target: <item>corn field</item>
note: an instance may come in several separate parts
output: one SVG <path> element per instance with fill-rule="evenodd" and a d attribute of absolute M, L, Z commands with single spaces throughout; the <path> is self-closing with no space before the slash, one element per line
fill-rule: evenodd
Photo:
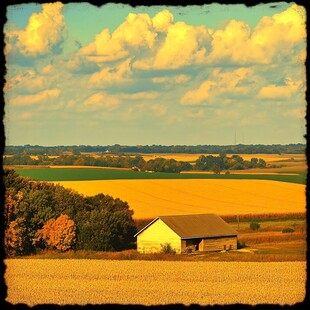
<path fill-rule="evenodd" d="M 9 259 L 4 261 L 7 267 L 5 275 L 5 280 L 8 288 L 6 300 L 12 304 L 23 303 L 31 306 L 45 303 L 62 304 L 104 304 L 108 303 L 154 305 L 180 303 L 185 305 L 196 304 L 204 305 L 241 303 L 252 305 L 264 303 L 271 304 L 290 305 L 303 301 L 305 294 L 306 262 L 201 262 L 157 261 L 136 261 L 57 259 Z"/>

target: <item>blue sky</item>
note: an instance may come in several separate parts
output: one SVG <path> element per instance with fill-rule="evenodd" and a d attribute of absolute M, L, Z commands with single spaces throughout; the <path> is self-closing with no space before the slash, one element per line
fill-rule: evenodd
<path fill-rule="evenodd" d="M 149 144 L 171 145 L 176 144 L 233 144 L 237 135 L 237 143 L 252 144 L 295 143 L 304 142 L 305 126 L 305 64 L 306 46 L 305 9 L 293 3 L 272 3 L 255 6 L 213 4 L 198 6 L 177 7 L 167 6 L 131 7 L 127 5 L 108 4 L 99 8 L 88 4 L 55 2 L 44 4 L 24 4 L 7 7 L 7 22 L 4 28 L 7 75 L 4 89 L 5 103 L 5 123 L 6 145 L 38 144 L 43 145 L 104 145 L 117 143 L 126 145 Z"/>

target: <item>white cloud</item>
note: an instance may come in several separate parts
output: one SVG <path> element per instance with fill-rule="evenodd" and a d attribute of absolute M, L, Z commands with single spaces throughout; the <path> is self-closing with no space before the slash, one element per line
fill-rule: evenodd
<path fill-rule="evenodd" d="M 94 41 L 80 50 L 80 54 L 87 56 L 89 60 L 101 62 L 104 61 L 110 61 L 123 59 L 129 55 L 131 49 L 137 50 L 142 49 L 153 49 L 158 34 L 153 30 L 153 23 L 148 14 L 138 14 L 130 13 L 122 24 L 111 34 L 110 33 L 109 29 L 103 29 L 101 33 L 97 34 Z M 160 22 L 164 17 L 160 17 L 155 20 L 158 20 L 158 27 L 163 27 L 164 21 Z"/>
<path fill-rule="evenodd" d="M 283 12 L 274 15 L 270 17 L 268 16 L 263 17 L 252 32 L 249 25 L 242 21 L 232 20 L 227 24 L 225 28 L 216 30 L 212 35 L 212 49 L 208 59 L 208 63 L 220 63 L 224 60 L 231 63 L 244 64 L 252 63 L 263 64 L 269 64 L 273 62 L 280 62 L 286 57 L 292 57 L 297 50 L 295 44 L 304 42 L 306 37 L 305 18 L 306 18 L 305 9 L 301 6 L 294 4 Z"/>
<path fill-rule="evenodd" d="M 117 83 L 127 82 L 131 80 L 131 76 L 132 76 L 130 65 L 131 59 L 127 59 L 118 65 L 109 67 L 105 67 L 98 72 L 92 74 L 89 80 L 89 84 L 92 86 L 103 86 L 108 84 Z"/>
<path fill-rule="evenodd" d="M 181 105 L 196 105 L 213 100 L 220 95 L 225 94 L 229 95 L 233 94 L 241 96 L 247 94 L 250 90 L 249 86 L 243 86 L 238 84 L 246 79 L 248 80 L 250 75 L 253 73 L 253 69 L 249 68 L 242 68 L 242 67 L 235 70 L 227 72 L 223 72 L 218 68 L 213 70 L 211 78 L 201 83 L 198 89 L 191 90 L 186 92 L 181 99 Z"/>
<path fill-rule="evenodd" d="M 55 88 L 56 89 L 50 89 L 44 90 L 38 93 L 30 95 L 22 95 L 14 97 L 9 99 L 9 104 L 13 105 L 14 106 L 26 106 L 38 104 L 43 103 L 48 103 L 52 102 L 60 96 L 61 92 L 59 89 Z"/>
<path fill-rule="evenodd" d="M 287 98 L 291 98 L 293 94 L 297 92 L 299 90 L 301 90 L 302 83 L 301 79 L 295 82 L 290 78 L 287 78 L 285 81 L 286 85 L 279 86 L 272 84 L 270 84 L 261 88 L 257 96 L 259 98 L 268 98 L 272 99 L 277 98 L 283 98 L 281 99 Z"/>
<path fill-rule="evenodd" d="M 81 104 L 85 111 L 85 109 L 90 110 L 95 110 L 102 109 L 111 111 L 117 109 L 120 103 L 120 102 L 118 98 L 107 94 L 105 93 L 95 93 L 89 97 Z"/>
<path fill-rule="evenodd" d="M 42 89 L 46 88 L 48 83 L 47 79 L 43 76 L 38 75 L 35 71 L 36 70 L 29 69 L 25 70 L 10 78 L 8 76 L 4 88 L 4 92 L 10 92 L 14 91 L 21 90 L 29 92 L 35 92 Z"/>
<path fill-rule="evenodd" d="M 177 23 L 170 25 L 167 30 L 167 34 L 163 43 L 159 47 L 154 57 L 137 60 L 133 65 L 134 68 L 143 70 L 152 69 L 175 69 L 194 64 L 204 63 L 206 58 L 206 50 L 205 46 L 210 38 L 210 34 L 204 26 L 192 26 L 182 22 L 177 22 Z"/>
<path fill-rule="evenodd" d="M 59 44 L 64 38 L 63 32 L 65 27 L 64 17 L 62 14 L 63 3 L 59 2 L 51 3 L 42 4 L 42 13 L 33 13 L 30 17 L 28 24 L 24 30 L 18 30 L 7 31 L 5 34 L 6 41 L 9 46 L 5 53 L 12 51 L 13 45 L 17 47 L 21 54 L 27 57 L 33 57 L 49 53 L 55 45 Z"/>

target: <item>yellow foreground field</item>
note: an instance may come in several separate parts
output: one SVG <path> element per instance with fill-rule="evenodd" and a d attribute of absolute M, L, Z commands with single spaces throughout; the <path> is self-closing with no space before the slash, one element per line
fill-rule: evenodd
<path fill-rule="evenodd" d="M 91 196 L 100 193 L 107 194 L 115 198 L 119 198 L 129 203 L 130 208 L 134 210 L 134 218 L 152 218 L 162 215 L 215 213 L 220 215 L 233 214 L 248 214 L 271 213 L 296 212 L 305 212 L 306 208 L 306 204 L 305 185 L 300 184 L 263 180 L 226 180 L 204 179 L 179 179 L 177 180 L 107 180 L 85 181 L 69 181 L 55 182 L 67 188 L 71 188 L 85 195 Z"/>
<path fill-rule="evenodd" d="M 108 303 L 153 305 L 177 303 L 188 305 L 193 303 L 202 305 L 242 303 L 252 305 L 265 303 L 270 304 L 294 304 L 298 302 L 302 302 L 305 296 L 306 262 L 245 262 L 203 262 L 135 261 L 94 260 L 48 259 L 12 259 L 5 261 L 7 268 L 5 278 L 8 289 L 7 301 L 14 304 L 19 303 L 24 303 L 31 306 L 44 303 L 65 304 L 104 304 Z"/>

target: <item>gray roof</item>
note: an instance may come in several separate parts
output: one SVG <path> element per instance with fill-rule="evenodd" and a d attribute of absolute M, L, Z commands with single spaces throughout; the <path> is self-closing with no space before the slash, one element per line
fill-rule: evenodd
<path fill-rule="evenodd" d="M 237 231 L 235 230 L 220 217 L 214 214 L 195 214 L 191 215 L 186 215 L 164 216 L 160 216 L 156 218 L 146 226 L 138 232 L 135 236 L 139 234 L 156 221 L 160 219 L 178 235 L 183 239 L 208 237 L 232 236 L 237 235 Z"/>

